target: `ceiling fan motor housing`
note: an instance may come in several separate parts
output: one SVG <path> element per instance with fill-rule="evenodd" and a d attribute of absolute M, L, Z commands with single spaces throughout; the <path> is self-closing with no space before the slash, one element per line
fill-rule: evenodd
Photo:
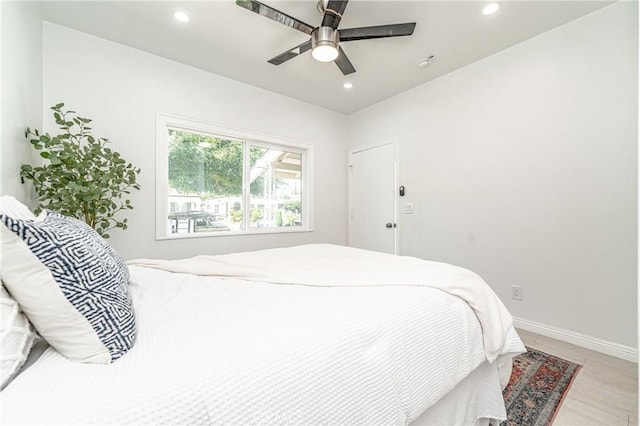
<path fill-rule="evenodd" d="M 321 46 L 330 46 L 337 49 L 340 41 L 338 31 L 330 27 L 322 26 L 315 29 L 312 33 L 311 37 L 312 49 Z"/>

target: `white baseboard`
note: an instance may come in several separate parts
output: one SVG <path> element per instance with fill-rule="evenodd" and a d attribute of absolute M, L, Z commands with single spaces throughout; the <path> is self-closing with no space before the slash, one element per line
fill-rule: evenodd
<path fill-rule="evenodd" d="M 638 349 L 628 346 L 592 337 L 568 330 L 546 325 L 532 321 L 514 317 L 514 326 L 520 329 L 562 341 L 619 358 L 636 363 L 638 363 Z"/>

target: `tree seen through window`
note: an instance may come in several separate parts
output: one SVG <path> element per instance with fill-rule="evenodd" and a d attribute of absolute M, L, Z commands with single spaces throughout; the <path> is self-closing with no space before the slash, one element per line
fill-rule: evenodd
<path fill-rule="evenodd" d="M 302 226 L 301 192 L 302 176 L 302 155 L 281 148 L 258 146 L 247 142 L 169 128 L 169 204 L 169 228 L 171 233 L 239 231 L 252 227 L 271 227 Z M 249 169 L 246 174 L 243 167 L 245 150 L 248 150 Z M 249 211 L 245 218 L 243 204 L 249 202 Z M 248 197 L 243 197 L 243 187 L 249 187 Z M 199 210 L 191 209 L 194 205 L 200 206 Z M 182 206 L 178 212 L 176 206 Z"/>

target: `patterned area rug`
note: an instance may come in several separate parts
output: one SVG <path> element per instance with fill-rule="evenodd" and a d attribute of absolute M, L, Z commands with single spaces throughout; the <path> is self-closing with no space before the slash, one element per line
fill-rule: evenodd
<path fill-rule="evenodd" d="M 572 382 L 581 366 L 574 363 L 528 347 L 528 352 L 515 357 L 511 378 L 503 393 L 507 410 L 507 421 L 503 422 L 501 426 L 539 426 L 551 424 Z"/>

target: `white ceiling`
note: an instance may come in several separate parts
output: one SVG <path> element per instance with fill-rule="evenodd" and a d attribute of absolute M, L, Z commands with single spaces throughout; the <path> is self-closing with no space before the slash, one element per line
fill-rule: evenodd
<path fill-rule="evenodd" d="M 333 63 L 317 63 L 308 52 L 278 66 L 270 65 L 267 60 L 307 40 L 308 35 L 236 6 L 233 0 L 192 2 L 174 1 L 139 2 L 135 1 L 47 1 L 42 3 L 44 19 L 56 23 L 259 87 L 342 113 L 349 114 L 459 68 L 612 3 L 608 1 L 502 1 L 502 6 L 495 15 L 483 16 L 481 11 L 486 2 L 476 1 L 378 1 L 352 0 L 347 6 L 340 28 L 411 22 L 417 22 L 414 36 L 349 42 L 342 45 L 357 71 L 345 77 Z M 314 1 L 284 1 L 262 0 L 266 4 L 314 26 L 319 25 L 321 18 Z M 429 55 L 436 55 L 435 61 L 429 68 L 419 70 L 416 61 Z M 172 18 L 175 10 L 187 11 L 192 20 L 188 23 L 181 23 Z M 354 88 L 346 91 L 341 85 L 346 81 L 353 82 Z"/>

